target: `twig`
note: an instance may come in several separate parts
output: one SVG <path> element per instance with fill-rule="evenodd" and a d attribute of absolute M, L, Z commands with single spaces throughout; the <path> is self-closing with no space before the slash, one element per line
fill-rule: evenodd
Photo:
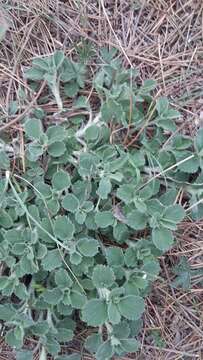
<path fill-rule="evenodd" d="M 121 50 L 127 61 L 131 68 L 133 68 L 133 66 L 131 61 L 122 45 L 122 44 L 118 37 L 113 28 L 110 20 L 105 7 L 104 2 L 103 0 L 100 0 L 101 5 L 105 16 L 111 30 Z"/>
<path fill-rule="evenodd" d="M 184 352 L 185 351 L 180 351 L 173 349 L 161 348 L 154 346 L 146 345 L 142 346 L 147 349 L 151 349 L 167 352 L 171 353 L 180 354 L 180 355 L 189 357 L 194 359 L 195 358 L 199 358 L 199 355 L 195 355 L 194 353 Z"/>
<path fill-rule="evenodd" d="M 171 170 L 172 170 L 182 164 L 186 162 L 187 161 L 191 160 L 195 155 L 193 154 L 183 159 L 171 166 L 165 169 L 159 173 L 152 177 L 137 190 L 140 190 L 147 185 L 157 178 L 161 176 Z"/>

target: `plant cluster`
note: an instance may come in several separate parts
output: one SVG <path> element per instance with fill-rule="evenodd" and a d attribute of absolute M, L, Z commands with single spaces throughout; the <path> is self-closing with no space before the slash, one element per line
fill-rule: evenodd
<path fill-rule="evenodd" d="M 103 64 L 95 76 L 93 84 L 100 100 L 99 112 L 94 114 L 86 97 L 79 95 L 85 83 L 85 66 L 67 59 L 62 52 L 57 52 L 51 56 L 35 59 L 32 67 L 25 74 L 32 88 L 37 89 L 40 81 L 45 80 L 62 114 L 64 110 L 64 98 L 73 98 L 73 108 L 82 113 L 86 110 L 88 118 L 82 114 L 69 117 L 61 124 L 46 125 L 46 112 L 37 107 L 23 122 L 25 149 L 23 161 L 17 139 L 2 137 L 0 152 L 1 181 L 0 242 L 1 277 L 0 282 L 0 317 L 5 330 L 7 343 L 18 350 L 19 359 L 32 359 L 32 353 L 22 350 L 24 337 L 35 337 L 42 348 L 41 359 L 46 359 L 46 353 L 50 353 L 55 359 L 80 359 L 76 353 L 70 357 L 59 357 L 60 345 L 73 339 L 75 330 L 83 325 L 95 328 L 85 342 L 85 348 L 98 360 L 111 359 L 113 355 L 122 356 L 127 353 L 139 350 L 139 342 L 136 338 L 142 326 L 142 317 L 145 308 L 144 299 L 150 292 L 151 283 L 159 276 L 160 269 L 158 257 L 174 245 L 174 231 L 187 214 L 184 207 L 188 207 L 189 214 L 196 218 L 201 217 L 202 179 L 203 132 L 200 128 L 194 142 L 187 136 L 172 133 L 177 129 L 175 121 L 180 115 L 164 96 L 154 101 L 152 93 L 156 86 L 155 81 L 147 80 L 141 85 L 136 84 L 137 72 L 131 69 L 125 71 L 113 50 L 102 49 L 101 54 Z M 128 146 L 130 142 L 136 146 Z"/>

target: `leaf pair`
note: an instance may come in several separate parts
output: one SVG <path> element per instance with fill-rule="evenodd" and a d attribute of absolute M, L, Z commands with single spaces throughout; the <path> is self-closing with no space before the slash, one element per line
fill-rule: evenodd
<path fill-rule="evenodd" d="M 158 221 L 158 227 L 155 226 L 152 230 L 152 240 L 155 246 L 159 249 L 163 251 L 167 251 L 173 244 L 174 240 L 173 234 L 172 234 L 171 230 L 176 230 L 177 226 L 177 224 L 181 221 L 182 221 L 185 216 L 185 212 L 183 208 L 179 205 L 175 204 L 177 205 L 172 205 L 166 208 L 163 212 L 160 219 Z"/>
<path fill-rule="evenodd" d="M 108 304 L 105 300 L 99 299 L 93 299 L 88 301 L 82 310 L 82 317 L 83 321 L 87 322 L 88 325 L 93 326 L 98 326 L 103 325 L 106 321 L 110 321 L 112 324 L 116 324 L 120 322 L 122 316 L 127 319 L 132 320 L 136 320 L 140 318 L 144 310 L 144 302 L 142 298 L 138 296 L 128 295 L 127 296 L 121 297 L 116 304 L 111 300 Z"/>

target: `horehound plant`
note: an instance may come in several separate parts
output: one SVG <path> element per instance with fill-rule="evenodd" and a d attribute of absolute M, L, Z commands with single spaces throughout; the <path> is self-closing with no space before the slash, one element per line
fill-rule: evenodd
<path fill-rule="evenodd" d="M 86 96 L 80 96 L 86 80 L 86 67 L 67 58 L 59 51 L 50 56 L 33 60 L 33 66 L 25 72 L 30 88 L 36 91 L 43 81 L 48 85 L 49 92 L 47 96 L 41 96 L 29 116 L 25 115 L 21 122 L 24 132 L 24 148 L 23 157 L 17 132 L 13 138 L 6 132 L 7 124 L 1 127 L 0 160 L 1 173 L 0 248 L 1 269 L 0 288 L 1 299 L 0 312 L 2 331 L 8 344 L 17 350 L 17 359 L 32 359 L 34 352 L 22 350 L 25 337 L 35 337 L 42 360 L 50 353 L 55 359 L 80 359 L 80 355 L 60 356 L 60 344 L 72 340 L 79 327 L 91 326 L 91 334 L 85 341 L 85 348 L 98 360 L 111 359 L 114 354 L 119 357 L 139 349 L 139 332 L 142 327 L 142 317 L 145 307 L 144 298 L 150 293 L 151 285 L 160 275 L 159 257 L 174 245 L 174 232 L 178 230 L 178 224 L 186 217 L 201 218 L 203 213 L 202 197 L 203 193 L 202 157 L 203 153 L 203 129 L 199 130 L 193 142 L 188 135 L 180 135 L 176 129 L 176 121 L 180 116 L 165 97 L 155 98 L 151 95 L 157 84 L 152 80 L 146 80 L 141 86 L 136 83 L 137 72 L 133 69 L 123 70 L 114 50 L 102 49 L 101 54 L 103 62 L 93 81 L 93 87 L 100 101 L 95 114 Z M 51 125 L 47 121 L 47 115 L 42 104 L 53 95 L 60 111 L 53 116 Z M 64 102 L 68 99 L 73 102 L 71 109 L 64 108 Z"/>

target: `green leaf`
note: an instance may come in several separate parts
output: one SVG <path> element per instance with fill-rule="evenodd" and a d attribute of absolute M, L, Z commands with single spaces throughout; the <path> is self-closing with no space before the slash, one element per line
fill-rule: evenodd
<path fill-rule="evenodd" d="M 79 209 L 80 203 L 76 196 L 72 194 L 68 194 L 63 198 L 62 203 L 62 207 L 66 210 L 72 213 L 78 212 L 76 211 Z"/>
<path fill-rule="evenodd" d="M 8 256 L 5 260 L 6 263 L 8 267 L 13 268 L 16 263 L 16 259 L 12 256 Z"/>
<path fill-rule="evenodd" d="M 57 288 L 54 288 L 50 290 L 45 290 L 43 294 L 43 297 L 46 302 L 51 305 L 55 305 L 59 303 L 61 300 L 63 296 L 63 294 L 61 290 Z"/>
<path fill-rule="evenodd" d="M 96 352 L 101 344 L 102 344 L 102 338 L 101 334 L 93 334 L 89 336 L 88 336 L 85 342 L 85 348 L 92 354 L 96 353 Z"/>
<path fill-rule="evenodd" d="M 85 132 L 85 139 L 88 141 L 96 141 L 98 139 L 100 131 L 99 132 L 99 127 L 96 125 L 91 125 L 93 126 L 89 126 Z"/>
<path fill-rule="evenodd" d="M 50 234 L 53 236 L 54 236 L 52 226 L 50 220 L 47 218 L 43 218 L 41 222 L 40 223 L 41 227 L 45 230 Z M 42 230 L 43 229 L 38 228 L 37 231 L 40 239 L 44 240 L 43 241 L 47 243 L 51 243 L 53 245 L 54 242 L 53 239 L 51 239 L 49 235 Z"/>
<path fill-rule="evenodd" d="M 145 214 L 141 213 L 137 210 L 133 210 L 133 211 L 127 214 L 127 225 L 131 227 L 132 229 L 137 230 L 142 230 L 146 228 L 147 222 L 147 218 Z"/>
<path fill-rule="evenodd" d="M 195 137 L 194 142 L 195 149 L 199 156 L 203 156 L 203 128 L 200 128 L 197 133 Z"/>
<path fill-rule="evenodd" d="M 54 216 L 55 215 L 59 212 L 60 208 L 60 206 L 59 202 L 55 199 L 49 199 L 47 202 L 47 207 L 50 214 L 50 216 Z"/>
<path fill-rule="evenodd" d="M 118 102 L 114 100 L 110 99 L 108 101 L 104 102 L 101 108 L 102 120 L 106 122 L 108 122 L 112 120 L 121 121 L 125 116 L 122 105 Z"/>
<path fill-rule="evenodd" d="M 33 353 L 32 351 L 22 350 L 21 351 L 17 351 L 16 354 L 16 360 L 33 360 Z"/>
<path fill-rule="evenodd" d="M 170 116 L 171 114 L 171 119 L 170 119 L 169 112 L 168 114 L 164 114 L 158 119 L 157 124 L 160 127 L 165 130 L 173 132 L 174 131 L 176 131 L 176 125 L 173 120 L 170 120 L 174 118 L 177 118 L 179 114 L 180 113 L 176 113 L 172 115 L 171 113 Z M 169 115 L 169 119 L 168 117 Z"/>
<path fill-rule="evenodd" d="M 43 70 L 47 71 L 49 70 L 50 62 L 50 57 L 42 58 L 43 57 L 39 57 L 34 59 L 33 58 L 32 65 L 37 68 L 38 68 L 38 67 Z"/>
<path fill-rule="evenodd" d="M 62 289 L 66 289 L 71 287 L 73 283 L 73 282 L 68 273 L 65 269 L 60 269 L 55 272 L 55 281 L 57 286 Z"/>
<path fill-rule="evenodd" d="M 88 213 L 92 211 L 94 209 L 94 205 L 92 201 L 85 201 L 82 205 L 82 209 L 86 212 Z"/>
<path fill-rule="evenodd" d="M 135 200 L 134 198 L 134 203 L 137 210 L 141 213 L 146 213 L 147 211 L 147 207 L 143 200 L 144 199 L 137 198 Z"/>
<path fill-rule="evenodd" d="M 5 210 L 1 209 L 0 210 L 0 226 L 1 226 L 6 229 L 10 228 L 11 226 L 12 228 L 13 223 L 12 218 L 10 216 Z"/>
<path fill-rule="evenodd" d="M 118 247 L 108 247 L 106 250 L 106 252 L 107 262 L 109 266 L 122 266 L 124 263 L 124 258 L 122 249 Z"/>
<path fill-rule="evenodd" d="M 134 195 L 134 187 L 132 185 L 124 184 L 120 186 L 119 187 L 116 194 L 118 198 L 122 200 L 125 204 L 129 204 L 133 201 Z"/>
<path fill-rule="evenodd" d="M 14 346 L 16 349 L 20 349 L 23 345 L 24 331 L 23 333 L 22 328 L 18 328 L 12 329 L 7 332 L 5 338 L 7 344 L 13 348 Z"/>
<path fill-rule="evenodd" d="M 87 215 L 85 221 L 85 225 L 88 230 L 96 230 L 97 228 L 97 226 L 95 220 L 94 214 L 93 212 L 88 214 Z"/>
<path fill-rule="evenodd" d="M 0 150 L 0 169 L 4 170 L 8 170 L 10 167 L 10 162 L 9 157 L 5 151 L 4 150 Z"/>
<path fill-rule="evenodd" d="M 27 254 L 22 257 L 20 261 L 20 265 L 21 275 L 18 276 L 21 277 L 25 275 L 26 274 L 32 274 L 36 273 L 39 269 L 37 265 L 29 255 L 30 254 Z M 32 254 L 31 255 L 32 257 Z"/>
<path fill-rule="evenodd" d="M 2 290 L 8 286 L 9 284 L 9 280 L 10 280 L 8 276 L 1 276 L 0 279 L 0 290 Z"/>
<path fill-rule="evenodd" d="M 131 322 L 124 320 L 122 321 L 118 324 L 113 326 L 113 335 L 118 339 L 128 338 L 130 334 L 130 330 L 129 323 Z"/>
<path fill-rule="evenodd" d="M 27 158 L 31 161 L 37 161 L 39 157 L 43 154 L 44 150 L 43 146 L 37 143 L 31 143 L 29 144 L 28 145 L 28 149 Z"/>
<path fill-rule="evenodd" d="M 155 199 L 151 199 L 146 202 L 147 206 L 147 211 L 149 215 L 154 216 L 157 214 L 158 214 L 162 215 L 165 209 L 165 208 L 161 202 L 159 200 Z"/>
<path fill-rule="evenodd" d="M 76 309 L 80 309 L 85 305 L 86 301 L 86 297 L 85 295 L 80 293 L 80 292 L 72 290 L 70 294 L 70 299 L 72 307 Z"/>
<path fill-rule="evenodd" d="M 75 219 L 77 223 L 81 225 L 84 224 L 87 214 L 83 211 L 82 210 L 78 210 L 75 214 Z"/>
<path fill-rule="evenodd" d="M 50 59 L 51 57 L 50 56 L 45 58 L 40 57 L 33 59 L 32 64 L 34 67 L 38 68 L 38 67 L 43 70 L 48 71 L 50 66 Z"/>
<path fill-rule="evenodd" d="M 40 220 L 39 207 L 33 204 L 31 205 L 29 205 L 28 208 L 29 214 L 39 222 L 40 222 Z M 40 183 L 39 182 L 36 184 L 39 184 L 39 191 L 41 191 L 40 187 Z M 50 192 L 50 188 L 48 185 L 47 191 Z M 42 192 L 43 190 L 43 186 L 42 184 Z M 45 183 L 42 182 L 43 185 Z M 35 194 L 38 195 L 39 197 L 39 194 Z M 43 192 L 42 195 L 43 197 Z"/>
<path fill-rule="evenodd" d="M 160 271 L 160 267 L 158 261 L 152 260 L 151 261 L 147 261 L 146 264 L 145 262 L 141 269 L 143 271 L 147 274 L 147 277 L 152 279 L 156 278 L 159 275 Z"/>
<path fill-rule="evenodd" d="M 144 95 L 148 95 L 150 91 L 154 90 L 156 88 L 157 82 L 155 80 L 151 79 L 146 79 L 144 82 L 144 83 L 139 90 L 139 94 Z"/>
<path fill-rule="evenodd" d="M 111 62 L 116 56 L 117 54 L 118 56 L 118 50 L 116 48 L 112 47 L 109 50 L 109 47 L 102 47 L 100 50 L 100 55 L 104 63 L 111 63 Z"/>
<path fill-rule="evenodd" d="M 129 160 L 130 164 L 132 164 L 136 170 L 139 167 L 141 167 L 145 165 L 145 154 L 143 150 L 136 150 L 129 154 Z"/>
<path fill-rule="evenodd" d="M 53 63 L 55 68 L 58 69 L 60 68 L 63 63 L 63 62 L 65 58 L 64 52 L 59 50 L 56 50 L 54 53 L 53 58 L 52 56 L 53 60 Z"/>
<path fill-rule="evenodd" d="M 113 348 L 111 344 L 111 342 L 112 341 L 108 340 L 104 342 L 99 346 L 99 347 L 96 353 L 96 360 L 108 360 L 112 358 L 113 354 Z"/>
<path fill-rule="evenodd" d="M 83 108 L 88 109 L 90 108 L 88 97 L 84 96 L 79 96 L 74 103 L 74 107 L 77 109 Z"/>
<path fill-rule="evenodd" d="M 130 353 L 138 351 L 141 345 L 140 342 L 135 339 L 123 339 L 119 341 L 121 346 L 125 352 Z"/>
<path fill-rule="evenodd" d="M 35 68 L 34 66 L 33 68 L 31 68 L 27 70 L 26 70 L 25 74 L 25 78 L 29 79 L 34 81 L 41 80 L 44 78 L 44 70 Z"/>
<path fill-rule="evenodd" d="M 46 348 L 49 354 L 50 353 L 52 355 L 56 355 L 58 354 L 60 350 L 60 346 L 58 342 L 54 337 L 50 335 L 51 336 L 47 335 L 46 344 Z"/>
<path fill-rule="evenodd" d="M 114 272 L 113 271 L 110 267 L 103 265 L 98 265 L 94 268 L 92 276 L 93 285 L 94 284 L 96 288 L 108 288 L 112 286 L 115 280 Z"/>
<path fill-rule="evenodd" d="M 82 153 L 80 156 L 80 160 L 79 167 L 78 171 L 81 176 L 89 176 L 95 172 L 98 161 L 98 160 L 97 156 L 89 153 Z"/>
<path fill-rule="evenodd" d="M 58 216 L 55 221 L 54 224 L 54 232 L 57 237 L 61 240 L 71 240 L 73 237 L 75 230 L 75 226 L 67 216 Z"/>
<path fill-rule="evenodd" d="M 173 140 L 173 145 L 174 149 L 181 150 L 187 149 L 187 148 L 191 147 L 192 143 L 192 139 L 189 137 L 181 135 L 176 135 Z"/>
<path fill-rule="evenodd" d="M 129 322 L 130 332 L 130 336 L 133 337 L 137 336 L 140 332 L 141 328 L 142 330 L 143 325 L 143 321 L 141 318 L 139 319 L 138 320 Z"/>
<path fill-rule="evenodd" d="M 74 335 L 73 331 L 69 329 L 61 328 L 59 328 L 56 335 L 56 339 L 60 342 L 67 342 L 72 340 Z"/>
<path fill-rule="evenodd" d="M 167 220 L 175 223 L 179 223 L 180 222 L 184 219 L 185 215 L 185 211 L 181 205 L 176 204 L 168 207 L 167 208 L 163 214 L 163 218 L 167 219 Z"/>
<path fill-rule="evenodd" d="M 43 132 L 42 124 L 40 119 L 38 119 L 32 118 L 27 120 L 24 125 L 25 132 L 28 137 L 33 140 L 39 140 Z"/>
<path fill-rule="evenodd" d="M 159 165 L 161 169 L 165 169 L 171 166 L 172 165 L 174 165 L 174 160 L 175 160 L 173 155 L 172 153 L 165 150 L 161 150 L 163 151 L 160 151 L 158 156 L 157 163 L 159 163 Z"/>
<path fill-rule="evenodd" d="M 97 240 L 93 238 L 90 238 L 86 237 L 88 238 L 83 238 L 78 241 L 77 243 L 77 247 L 81 254 L 88 257 L 92 257 L 96 255 L 98 252 L 98 250 L 99 244 Z"/>
<path fill-rule="evenodd" d="M 77 83 L 78 82 L 73 81 L 71 82 L 70 82 L 64 85 L 64 92 L 66 96 L 71 97 L 71 98 L 76 96 L 79 91 L 79 87 Z"/>
<path fill-rule="evenodd" d="M 82 320 L 86 322 L 89 326 L 99 326 L 104 324 L 107 319 L 107 306 L 105 302 L 103 300 L 99 299 L 92 299 L 87 302 L 82 310 Z"/>
<path fill-rule="evenodd" d="M 70 175 L 66 172 L 62 170 L 55 172 L 52 178 L 52 185 L 55 190 L 60 191 L 64 190 L 69 188 L 71 184 Z"/>
<path fill-rule="evenodd" d="M 61 73 L 61 77 L 60 77 L 63 82 L 68 82 L 76 78 L 76 74 L 73 66 L 73 62 L 66 58 L 65 58 L 63 66 L 63 71 Z"/>
<path fill-rule="evenodd" d="M 136 280 L 127 281 L 123 286 L 125 290 L 125 294 L 130 295 L 139 295 L 139 292 L 138 287 L 136 281 L 137 283 L 137 277 Z"/>
<path fill-rule="evenodd" d="M 195 155 L 190 151 L 175 151 L 174 153 L 177 163 L 182 161 L 188 158 L 190 159 L 183 162 L 178 165 L 178 169 L 184 172 L 189 174 L 192 173 L 192 174 L 199 170 L 199 160 L 197 156 L 194 156 L 192 155 Z M 193 156 L 194 157 L 190 158 L 189 158 L 191 156 Z"/>
<path fill-rule="evenodd" d="M 3 304 L 5 305 L 0 304 L 0 320 L 6 321 L 10 321 L 16 316 L 16 312 L 14 308 L 9 304 Z"/>
<path fill-rule="evenodd" d="M 165 97 L 160 97 L 156 102 L 156 108 L 159 114 L 160 115 L 164 113 L 167 113 L 167 111 L 169 107 L 169 102 L 167 98 Z"/>
<path fill-rule="evenodd" d="M 82 260 L 82 256 L 77 252 L 76 251 L 70 254 L 70 260 L 71 264 L 78 265 L 80 264 Z"/>
<path fill-rule="evenodd" d="M 166 251 L 170 249 L 173 244 L 174 240 L 172 233 L 170 230 L 163 228 L 154 228 L 152 231 L 152 240 L 155 246 L 162 251 Z"/>
<path fill-rule="evenodd" d="M 162 195 L 161 195 L 159 199 L 162 204 L 166 206 L 168 206 L 174 204 L 177 197 L 178 193 L 177 189 L 171 189 L 169 190 L 165 193 Z"/>
<path fill-rule="evenodd" d="M 124 297 L 123 297 L 118 304 L 119 312 L 120 310 L 121 315 L 130 320 L 135 320 L 139 319 L 144 311 L 145 305 L 144 307 L 144 302 L 143 298 L 139 296 L 129 295 Z"/>
<path fill-rule="evenodd" d="M 57 142 L 54 142 L 50 145 L 48 147 L 48 151 L 49 155 L 51 155 L 53 157 L 58 157 L 62 156 L 65 152 L 66 151 L 66 147 L 64 143 L 60 141 L 55 141 Z"/>
<path fill-rule="evenodd" d="M 112 302 L 111 301 L 108 305 L 108 317 L 109 321 L 113 324 L 118 324 L 120 322 L 121 318 L 120 311 L 119 313 L 118 306 Z"/>
<path fill-rule="evenodd" d="M 60 142 L 66 139 L 67 135 L 67 133 L 64 127 L 59 125 L 52 125 L 54 126 L 49 126 L 46 132 L 47 137 L 48 135 L 49 144 L 55 143 L 56 142 Z"/>
<path fill-rule="evenodd" d="M 44 335 L 49 332 L 49 327 L 48 322 L 44 320 L 45 321 L 39 321 L 34 325 L 31 326 L 30 329 L 33 335 L 40 336 Z"/>
<path fill-rule="evenodd" d="M 112 189 L 111 183 L 109 179 L 105 177 L 104 177 L 100 180 L 99 185 L 97 192 L 98 196 L 102 199 L 107 199 L 110 192 L 111 192 L 111 187 Z"/>
<path fill-rule="evenodd" d="M 141 286 L 142 290 L 143 288 L 145 289 L 147 285 L 145 279 L 141 279 L 141 281 L 137 281 L 137 277 L 134 281 L 134 279 L 130 281 L 129 281 L 124 284 L 125 292 L 128 295 L 136 295 L 136 296 L 140 294 L 138 285 Z M 138 283 L 142 282 L 142 284 L 140 284 Z"/>
<path fill-rule="evenodd" d="M 121 223 L 117 223 L 113 228 L 113 235 L 115 240 L 120 244 L 124 243 L 127 239 L 128 241 L 129 234 L 129 230 L 127 226 L 125 224 Z"/>
<path fill-rule="evenodd" d="M 111 225 L 113 225 L 114 221 L 114 219 L 113 215 L 111 211 L 99 211 L 101 212 L 97 212 L 95 216 L 95 221 L 98 227 L 101 228 L 105 228 Z"/>
<path fill-rule="evenodd" d="M 14 292 L 15 294 L 19 299 L 24 300 L 28 299 L 29 295 L 27 291 L 26 287 L 23 283 L 19 283 Z"/>
<path fill-rule="evenodd" d="M 52 250 L 48 251 L 47 255 L 43 258 L 42 263 L 43 268 L 48 271 L 51 271 L 61 266 L 62 260 L 61 256 L 58 249 L 54 249 L 56 250 Z"/>
<path fill-rule="evenodd" d="M 64 316 L 71 315 L 73 311 L 73 310 L 72 306 L 64 305 L 61 301 L 57 306 L 57 310 L 59 313 L 60 314 Z"/>
<path fill-rule="evenodd" d="M 38 181 L 40 182 L 35 183 L 35 187 L 45 199 L 50 197 L 52 195 L 52 191 L 51 186 L 50 186 L 42 181 Z M 37 195 L 39 196 L 38 192 L 36 192 L 36 196 Z"/>
<path fill-rule="evenodd" d="M 176 119 L 180 117 L 181 116 L 180 112 L 175 109 L 171 108 L 170 108 L 167 113 L 167 115 L 166 113 L 167 119 Z"/>

